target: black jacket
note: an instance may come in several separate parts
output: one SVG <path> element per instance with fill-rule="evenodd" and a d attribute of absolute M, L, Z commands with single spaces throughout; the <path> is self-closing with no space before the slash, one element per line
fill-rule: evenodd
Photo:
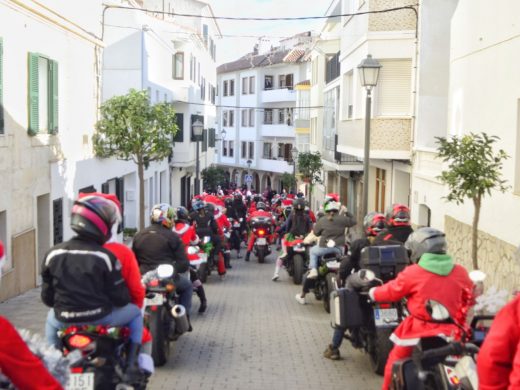
<path fill-rule="evenodd" d="M 169 229 L 159 224 L 153 224 L 136 234 L 133 240 L 132 248 L 135 253 L 142 274 L 156 268 L 162 264 L 172 264 L 177 273 L 183 273 L 187 271 L 189 267 L 189 262 L 186 256 L 184 246 L 180 237 Z"/>
<path fill-rule="evenodd" d="M 197 235 L 202 239 L 204 236 L 208 236 L 213 237 L 218 236 L 218 226 L 213 216 L 207 214 L 201 215 L 197 212 L 193 212 L 190 216 L 190 218 L 194 225 L 196 230 Z"/>
<path fill-rule="evenodd" d="M 374 245 L 401 245 L 405 243 L 409 235 L 413 233 L 413 229 L 409 226 L 392 226 L 385 229 L 379 233 L 375 240 Z"/>
<path fill-rule="evenodd" d="M 320 237 L 319 247 L 326 247 L 327 241 L 331 239 L 334 240 L 336 246 L 341 247 L 345 245 L 345 228 L 354 226 L 356 222 L 355 218 L 352 214 L 348 213 L 344 215 L 338 214 L 334 215 L 331 221 L 328 216 L 323 217 L 318 220 L 314 226 L 313 231 L 316 236 Z"/>
<path fill-rule="evenodd" d="M 121 275 L 121 265 L 117 259 L 112 253 L 93 241 L 88 241 L 79 237 L 75 237 L 70 240 L 55 246 L 49 250 L 45 256 L 42 266 L 42 283 L 41 298 L 46 305 L 54 308 L 56 317 L 59 321 L 70 323 L 87 322 L 97 320 L 109 314 L 114 306 L 124 306 L 130 302 L 130 296 L 126 285 Z"/>
<path fill-rule="evenodd" d="M 343 280 L 347 278 L 351 273 L 359 270 L 360 268 L 359 264 L 362 250 L 364 248 L 371 245 L 371 241 L 366 237 L 355 240 L 350 246 L 348 254 L 342 258 L 340 265 L 339 272 L 340 279 Z"/>
<path fill-rule="evenodd" d="M 295 236 L 306 236 L 310 231 L 312 227 L 312 222 L 310 218 L 307 214 L 294 211 L 290 215 L 284 225 L 283 230 L 284 232 L 291 233 Z"/>
<path fill-rule="evenodd" d="M 247 213 L 247 208 L 243 202 L 239 200 L 234 200 L 231 207 L 231 214 L 232 218 L 237 219 L 243 218 L 245 220 Z"/>

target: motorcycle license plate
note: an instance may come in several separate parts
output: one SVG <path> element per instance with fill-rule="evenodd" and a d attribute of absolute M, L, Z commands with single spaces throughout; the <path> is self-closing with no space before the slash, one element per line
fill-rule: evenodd
<path fill-rule="evenodd" d="M 258 246 L 259 245 L 266 245 L 267 243 L 267 242 L 266 238 L 258 238 L 256 242 Z"/>
<path fill-rule="evenodd" d="M 70 374 L 68 384 L 66 388 L 68 390 L 94 390 L 94 373 L 83 373 L 81 374 Z"/>
<path fill-rule="evenodd" d="M 233 227 L 238 228 L 240 227 L 240 223 L 235 223 L 234 222 Z"/>
<path fill-rule="evenodd" d="M 162 305 L 164 300 L 164 298 L 162 294 L 155 294 L 153 298 L 145 298 L 144 305 L 147 306 L 155 306 Z"/>
<path fill-rule="evenodd" d="M 301 246 L 296 246 L 292 248 L 294 249 L 293 250 L 296 252 L 305 252 L 305 247 Z"/>
<path fill-rule="evenodd" d="M 398 320 L 398 314 L 396 308 L 390 308 L 386 309 L 376 308 L 374 310 L 374 315 L 375 323 L 376 327 L 381 327 L 392 326 L 396 324 Z"/>

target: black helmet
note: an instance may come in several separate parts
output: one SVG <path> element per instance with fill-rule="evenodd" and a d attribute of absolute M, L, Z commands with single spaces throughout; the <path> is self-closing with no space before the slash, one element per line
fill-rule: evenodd
<path fill-rule="evenodd" d="M 225 206 L 228 208 L 232 206 L 233 200 L 233 199 L 228 197 L 224 199 Z"/>
<path fill-rule="evenodd" d="M 294 210 L 299 211 L 301 211 L 305 210 L 306 203 L 304 198 L 298 198 L 293 201 L 293 206 Z"/>
<path fill-rule="evenodd" d="M 206 208 L 206 212 L 212 216 L 213 216 L 215 211 L 215 207 L 214 204 L 210 203 L 206 203 L 205 210 Z"/>
<path fill-rule="evenodd" d="M 410 235 L 404 245 L 409 252 L 411 261 L 416 263 L 424 253 L 428 253 L 445 254 L 447 249 L 447 243 L 445 238 L 445 234 L 441 231 L 430 227 L 424 227 L 419 229 Z"/>
<path fill-rule="evenodd" d="M 92 239 L 100 244 L 104 244 L 111 236 L 112 225 L 117 221 L 118 212 L 117 208 L 113 202 L 100 196 L 87 196 L 75 201 L 71 213 L 71 227 L 78 235 Z"/>
<path fill-rule="evenodd" d="M 253 197 L 253 201 L 256 202 L 261 202 L 262 200 L 262 196 L 259 194 L 255 194 Z"/>
<path fill-rule="evenodd" d="M 176 221 L 183 221 L 185 222 L 189 220 L 189 214 L 188 210 L 184 207 L 182 206 L 180 206 L 176 208 Z"/>
<path fill-rule="evenodd" d="M 370 212 L 365 216 L 363 224 L 366 236 L 375 236 L 385 228 L 385 217 L 383 214 L 375 212 Z"/>
<path fill-rule="evenodd" d="M 265 211 L 266 209 L 266 204 L 263 202 L 259 202 L 256 204 L 256 208 L 257 210 L 261 210 Z"/>
<path fill-rule="evenodd" d="M 235 201 L 236 200 L 242 201 L 243 199 L 242 194 L 239 192 L 235 192 L 234 197 Z"/>

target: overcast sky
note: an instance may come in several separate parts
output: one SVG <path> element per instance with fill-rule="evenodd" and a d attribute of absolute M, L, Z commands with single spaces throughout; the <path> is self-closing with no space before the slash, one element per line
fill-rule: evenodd
<path fill-rule="evenodd" d="M 332 1 L 328 0 L 206 0 L 212 7 L 215 16 L 267 17 L 323 16 Z M 311 30 L 319 31 L 324 20 L 290 21 L 237 21 L 217 20 L 223 35 L 229 34 L 233 35 L 274 36 L 290 36 L 300 32 Z M 258 40 L 254 38 L 231 38 L 225 37 L 217 42 L 217 64 L 229 62 L 239 58 L 245 54 L 252 51 L 254 45 Z"/>

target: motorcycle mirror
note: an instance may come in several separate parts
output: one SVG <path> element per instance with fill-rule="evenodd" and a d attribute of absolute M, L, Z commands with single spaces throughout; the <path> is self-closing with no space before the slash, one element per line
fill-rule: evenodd
<path fill-rule="evenodd" d="M 203 240 L 204 245 L 205 244 L 209 243 L 211 239 L 210 238 L 209 236 L 205 236 Z"/>
<path fill-rule="evenodd" d="M 197 247 L 191 246 L 187 249 L 188 254 L 193 255 L 197 253 L 199 252 L 197 251 L 199 251 Z"/>
<path fill-rule="evenodd" d="M 174 272 L 174 267 L 170 264 L 160 264 L 157 269 L 157 273 L 158 277 L 162 279 L 167 278 L 172 276 Z"/>
<path fill-rule="evenodd" d="M 478 270 L 474 270 L 469 273 L 469 275 L 470 279 L 475 283 L 483 282 L 486 279 L 487 275 L 487 274 L 482 271 Z"/>
<path fill-rule="evenodd" d="M 448 310 L 444 305 L 439 302 L 435 300 L 428 300 L 426 303 L 426 310 L 430 315 L 434 321 L 443 322 L 451 322 L 451 318 L 450 314 Z"/>
<path fill-rule="evenodd" d="M 367 281 L 371 281 L 375 279 L 376 277 L 375 273 L 372 271 L 367 269 L 363 269 L 359 271 L 359 277 L 364 280 Z"/>

